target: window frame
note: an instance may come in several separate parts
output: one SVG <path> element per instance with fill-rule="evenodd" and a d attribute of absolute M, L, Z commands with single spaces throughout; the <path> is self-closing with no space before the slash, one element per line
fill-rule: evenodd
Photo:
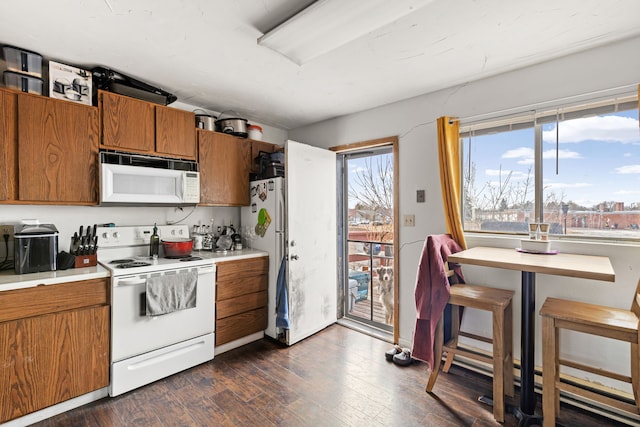
<path fill-rule="evenodd" d="M 622 111 L 637 110 L 640 118 L 639 91 L 628 91 L 613 95 L 609 95 L 598 99 L 582 99 L 573 103 L 554 106 L 549 102 L 537 110 L 533 108 L 523 109 L 519 112 L 501 116 L 497 115 L 492 117 L 488 115 L 483 120 L 460 119 L 460 131 L 459 135 L 461 158 L 461 184 L 465 185 L 464 175 L 465 155 L 471 165 L 471 150 L 465 150 L 465 139 L 495 133 L 518 130 L 532 127 L 534 132 L 534 165 L 533 169 L 534 177 L 534 217 L 539 218 L 544 218 L 543 129 L 544 124 L 604 114 L 610 114 Z M 554 239 L 578 241 L 583 240 L 597 242 L 631 242 L 640 243 L 640 237 L 579 235 L 554 234 Z M 520 236 L 528 234 L 524 232 L 470 230 L 465 228 L 464 214 L 464 197 L 465 193 L 464 187 L 460 193 L 461 197 L 460 203 L 464 233 L 472 233 L 480 235 L 503 235 Z"/>

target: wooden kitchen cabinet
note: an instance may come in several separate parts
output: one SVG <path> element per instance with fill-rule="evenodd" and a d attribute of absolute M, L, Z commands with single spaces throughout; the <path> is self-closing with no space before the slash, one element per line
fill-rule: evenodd
<path fill-rule="evenodd" d="M 0 292 L 0 355 L 2 355 L 3 373 L 0 377 L 0 423 L 14 419 L 44 408 L 107 386 L 109 382 L 109 320 L 108 279 L 89 280 Z"/>
<path fill-rule="evenodd" d="M 7 90 L 0 90 L 0 201 L 15 200 L 17 197 L 17 100 L 18 94 Z"/>
<path fill-rule="evenodd" d="M 216 310 L 215 345 L 218 346 L 264 330 L 267 326 L 268 284 L 268 274 L 269 260 L 268 256 L 216 263 Z"/>
<path fill-rule="evenodd" d="M 97 204 L 98 111 L 96 107 L 88 106 L 41 96 L 0 89 L 0 167 L 2 175 L 0 181 L 0 200 L 21 203 L 44 203 L 86 205 Z"/>
<path fill-rule="evenodd" d="M 197 160 L 197 152 L 195 118 L 194 113 L 164 106 L 141 100 L 105 91 L 99 91 L 99 105 L 101 114 L 102 132 L 101 147 L 108 149 L 192 160 Z"/>
<path fill-rule="evenodd" d="M 196 160 L 197 156 L 195 117 L 194 113 L 187 111 L 161 106 L 155 106 L 156 120 L 156 145 L 155 149 L 158 154 L 171 157 L 177 157 L 185 159 Z"/>
<path fill-rule="evenodd" d="M 281 147 L 275 144 L 263 141 L 251 140 L 251 173 L 259 174 L 261 172 L 260 165 L 258 157 L 261 152 L 270 153 L 277 152 Z"/>
<path fill-rule="evenodd" d="M 222 133 L 197 129 L 200 175 L 200 205 L 245 206 L 249 205 L 249 175 L 251 159 L 251 148 L 249 140 Z"/>

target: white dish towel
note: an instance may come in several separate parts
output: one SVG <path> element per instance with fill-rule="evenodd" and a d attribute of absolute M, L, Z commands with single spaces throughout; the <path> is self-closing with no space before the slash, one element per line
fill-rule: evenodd
<path fill-rule="evenodd" d="M 147 307 L 146 312 L 147 316 L 156 316 L 170 313 L 175 311 L 193 308 L 196 306 L 197 283 L 198 276 L 196 271 L 184 272 L 186 273 L 169 274 L 147 278 L 146 283 L 146 303 Z"/>

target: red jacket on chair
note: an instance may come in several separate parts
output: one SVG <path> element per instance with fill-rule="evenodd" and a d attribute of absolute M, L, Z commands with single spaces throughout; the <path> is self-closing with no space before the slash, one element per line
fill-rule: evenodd
<path fill-rule="evenodd" d="M 450 287 L 445 264 L 449 255 L 463 250 L 452 238 L 448 233 L 440 235 L 429 235 L 426 240 L 418 267 L 415 291 L 415 296 L 417 315 L 413 341 L 412 357 L 428 363 L 430 368 L 433 369 L 435 330 L 448 301 L 450 293 Z M 464 283 L 460 266 L 454 264 L 453 269 L 458 278 L 458 283 Z"/>

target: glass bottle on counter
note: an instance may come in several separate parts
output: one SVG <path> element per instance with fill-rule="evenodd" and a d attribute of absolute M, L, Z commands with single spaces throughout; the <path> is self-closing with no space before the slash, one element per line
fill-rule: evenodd
<path fill-rule="evenodd" d="M 154 223 L 153 233 L 152 234 L 150 238 L 150 244 L 149 242 L 150 251 L 149 255 L 154 259 L 157 259 L 159 254 L 159 247 L 160 241 L 158 233 L 157 224 Z"/>

